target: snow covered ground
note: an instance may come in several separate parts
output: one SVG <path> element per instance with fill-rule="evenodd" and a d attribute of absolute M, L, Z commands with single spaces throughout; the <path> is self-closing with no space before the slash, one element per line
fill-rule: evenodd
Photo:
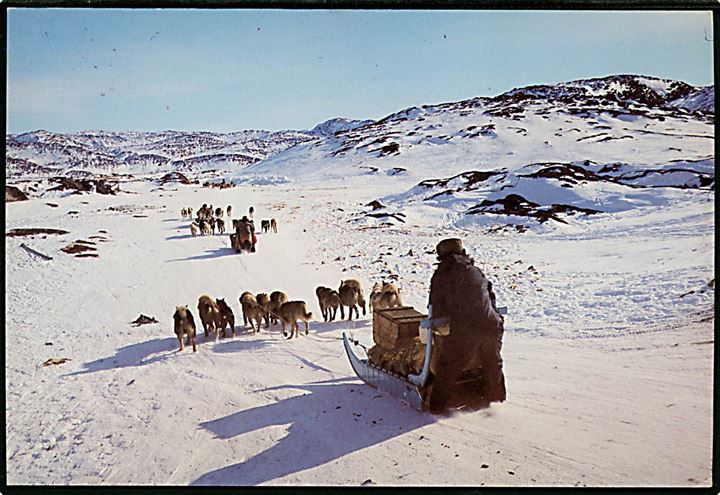
<path fill-rule="evenodd" d="M 164 185 L 139 179 L 122 183 L 118 196 L 59 194 L 6 204 L 6 228 L 49 227 L 70 231 L 64 235 L 6 237 L 6 435 L 8 484 L 294 485 L 651 486 L 711 486 L 714 313 L 714 190 L 669 192 L 662 203 L 585 217 L 523 232 L 463 222 L 423 203 L 401 203 L 406 222 L 383 225 L 365 216 L 367 202 L 407 192 L 418 181 L 386 182 L 369 176 L 352 182 L 291 179 L 260 187 L 247 183 L 225 191 L 192 185 Z M 343 278 L 358 277 L 368 291 L 374 281 L 397 279 L 406 303 L 425 310 L 436 242 L 447 236 L 458 236 L 494 285 L 500 306 L 508 306 L 503 353 L 509 400 L 485 410 L 442 417 L 419 413 L 363 384 L 352 372 L 339 339 L 345 330 L 369 346 L 372 340 L 370 315 L 353 322 L 323 323 L 314 293 L 316 285 L 337 287 Z M 280 225 L 278 234 L 259 234 L 258 250 L 252 255 L 235 255 L 226 236 L 192 237 L 179 208 L 232 204 L 236 217 L 253 204 L 257 219 L 275 217 Z M 243 291 L 286 291 L 292 299 L 305 299 L 314 315 L 309 335 L 286 341 L 277 326 L 253 334 L 243 327 L 238 298 Z M 226 298 L 236 315 L 237 337 L 217 340 L 200 336 L 198 352 L 178 351 L 171 317 L 176 306 L 187 304 L 197 318 L 197 298 L 203 294 Z M 98 257 L 78 258 L 59 249 L 75 240 L 95 241 Z M 159 319 L 159 323 L 134 327 L 130 323 L 142 313 Z M 19 248 L 22 242 L 54 259 L 44 261 Z M 50 358 L 70 358 L 65 364 L 42 366 Z"/>
<path fill-rule="evenodd" d="M 209 133 L 171 133 L 155 146 L 153 133 L 85 133 L 67 136 L 40 131 L 9 140 L 7 175 L 31 200 L 6 203 L 6 228 L 55 228 L 69 233 L 6 238 L 6 411 L 7 483 L 12 484 L 295 485 L 384 485 L 706 487 L 711 485 L 715 267 L 713 88 L 693 88 L 681 82 L 628 75 L 519 89 L 494 97 L 405 109 L 373 123 L 331 119 L 300 140 L 295 131 L 262 140 L 263 131 L 229 134 L 232 152 L 259 150 L 258 163 L 230 159 Z M 370 314 L 352 322 L 323 322 L 315 295 L 316 286 L 338 287 L 342 278 L 359 278 L 368 293 L 374 282 L 395 280 L 406 303 L 424 312 L 438 241 L 457 236 L 493 284 L 499 306 L 507 306 L 503 352 L 508 400 L 477 412 L 456 412 L 448 417 L 422 414 L 362 383 L 352 372 L 340 339 L 344 330 L 368 347 L 372 343 Z M 227 235 L 192 237 L 181 207 L 232 206 L 236 217 L 254 205 L 257 219 L 277 218 L 278 234 L 260 233 L 256 254 L 234 254 Z M 285 341 L 277 325 L 253 334 L 243 327 L 238 298 L 246 289 L 254 293 L 280 290 L 307 303 L 314 315 L 309 335 Z M 235 311 L 237 336 L 219 340 L 200 334 L 198 352 L 178 351 L 171 317 L 177 305 L 189 305 L 198 325 L 197 300 L 203 294 L 225 299 Z M 53 173 L 80 174 L 123 172 L 117 196 L 53 191 L 46 164 Z M 158 184 L 157 160 L 168 165 L 187 159 L 192 185 Z M 97 257 L 77 257 L 60 250 L 72 242 L 94 247 Z M 127 147 L 139 156 L 118 168 L 119 151 Z M 159 323 L 131 326 L 140 313 L 157 318 Z M 201 187 L 208 179 L 237 185 L 228 189 Z M 22 243 L 54 259 L 47 260 L 21 247 Z M 80 138 L 88 146 L 70 146 Z"/>

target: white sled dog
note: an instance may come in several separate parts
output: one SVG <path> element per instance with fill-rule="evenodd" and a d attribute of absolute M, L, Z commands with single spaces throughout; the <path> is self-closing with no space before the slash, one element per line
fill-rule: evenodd
<path fill-rule="evenodd" d="M 382 285 L 376 283 L 373 287 L 370 297 L 370 303 L 371 311 L 394 307 L 402 307 L 402 300 L 399 288 L 391 283 L 385 283 Z"/>

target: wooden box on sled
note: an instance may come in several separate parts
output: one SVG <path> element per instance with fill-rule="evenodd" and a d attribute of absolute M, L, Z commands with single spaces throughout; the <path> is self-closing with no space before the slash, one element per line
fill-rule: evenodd
<path fill-rule="evenodd" d="M 386 349 L 398 349 L 404 346 L 412 344 L 412 341 L 418 337 L 419 333 L 420 322 L 427 316 L 408 306 L 398 307 L 375 310 L 373 312 L 373 341 L 379 346 Z"/>

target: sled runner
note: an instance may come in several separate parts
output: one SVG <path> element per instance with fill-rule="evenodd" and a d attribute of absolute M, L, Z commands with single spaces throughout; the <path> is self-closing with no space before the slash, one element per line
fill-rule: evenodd
<path fill-rule="evenodd" d="M 425 356 L 422 372 L 418 375 L 410 374 L 407 379 L 401 376 L 382 369 L 374 365 L 367 359 L 362 359 L 357 356 L 352 349 L 350 341 L 343 331 L 343 341 L 351 366 L 359 378 L 369 385 L 382 391 L 404 402 L 418 411 L 427 411 L 425 396 L 426 386 L 429 375 L 430 359 L 432 348 L 431 327 L 427 328 L 422 328 L 426 333 L 428 343 L 426 347 Z"/>
<path fill-rule="evenodd" d="M 396 398 L 421 412 L 431 411 L 434 377 L 430 370 L 430 361 L 434 351 L 433 342 L 433 334 L 441 338 L 450 331 L 448 318 L 432 318 L 432 308 L 429 307 L 429 316 L 417 321 L 416 333 L 420 341 L 398 346 L 394 349 L 380 349 L 376 346 L 366 351 L 367 359 L 360 358 L 354 351 L 351 343 L 359 346 L 357 342 L 353 342 L 343 333 L 344 346 L 351 365 L 357 376 L 367 384 Z M 484 406 L 484 385 L 482 364 L 473 359 L 452 385 L 452 396 L 445 404 L 445 408 L 473 409 Z M 376 329 L 394 334 L 402 331 L 401 327 L 407 323 L 408 316 L 401 316 L 408 308 L 396 308 L 397 312 L 392 324 L 388 325 L 377 318 L 379 324 L 373 327 L 374 334 Z M 414 361 L 410 366 L 398 368 L 397 358 Z M 403 375 L 397 373 L 398 369 L 409 369 L 420 372 Z M 423 350 L 422 364 L 420 362 L 416 350 Z M 374 335 L 375 342 L 383 340 Z M 442 369 L 435 372 L 442 373 Z"/>

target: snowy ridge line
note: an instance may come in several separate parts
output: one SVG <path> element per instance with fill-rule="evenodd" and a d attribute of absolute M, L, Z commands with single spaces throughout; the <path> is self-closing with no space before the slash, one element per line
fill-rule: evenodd
<path fill-rule="evenodd" d="M 494 139 L 504 141 L 504 131 L 511 129 L 518 135 L 517 124 L 536 117 L 546 120 L 563 119 L 569 117 L 614 119 L 630 123 L 642 118 L 659 125 L 669 120 L 681 122 L 714 120 L 713 87 L 695 88 L 683 82 L 663 80 L 646 76 L 619 75 L 547 86 L 532 86 L 516 89 L 493 98 L 475 98 L 462 101 L 408 108 L 391 114 L 376 122 L 335 118 L 320 124 L 310 131 L 246 131 L 227 133 L 166 131 L 162 132 L 126 132 L 88 131 L 66 135 L 42 130 L 18 135 L 7 135 L 6 157 L 14 159 L 7 173 L 44 173 L 38 166 L 55 168 L 82 167 L 88 170 L 145 173 L 162 169 L 168 171 L 177 166 L 195 170 L 202 170 L 220 165 L 236 171 L 302 145 L 326 150 L 325 156 L 345 156 L 359 151 L 377 158 L 392 158 L 407 152 L 414 146 L 441 146 L 453 143 L 482 141 Z M 637 129 L 637 135 L 606 136 L 607 140 L 637 140 L 641 130 Z M 707 138 L 711 136 L 689 132 L 678 137 Z M 504 121 L 514 125 L 503 128 L 499 125 Z M 470 124 L 462 128 L 456 126 L 464 121 Z M 520 127 L 528 138 L 527 129 Z M 580 141 L 588 137 L 576 136 Z"/>
<path fill-rule="evenodd" d="M 340 132 L 314 143 L 300 144 L 257 163 L 234 175 L 238 180 L 245 174 L 285 175 L 292 182 L 305 185 L 321 180 L 328 184 L 345 182 L 395 185 L 396 190 L 410 187 L 433 177 L 451 177 L 469 171 L 505 171 L 519 181 L 516 169 L 539 163 L 583 164 L 622 167 L 621 172 L 603 172 L 607 180 L 630 187 L 714 188 L 713 134 L 714 112 L 688 112 L 660 101 L 689 89 L 680 83 L 657 93 L 666 83 L 652 83 L 652 77 L 611 76 L 587 83 L 525 88 L 491 99 L 483 98 L 432 106 L 413 107 L 390 115 L 380 121 Z M 597 88 L 604 87 L 612 97 L 587 96 L 587 84 Z M 574 184 L 580 196 L 596 196 L 598 191 L 584 191 L 586 183 Z M 526 198 L 546 207 L 552 206 L 546 199 Z M 563 203 L 575 207 L 593 209 L 592 205 Z M 668 163 L 678 164 L 676 171 L 669 171 Z M 626 197 L 611 190 L 611 197 Z M 622 201 L 624 209 L 633 206 L 627 201 Z M 623 174 L 627 180 L 611 178 Z M 635 204 L 652 204 L 650 199 Z M 597 173 L 602 166 L 589 169 Z"/>

